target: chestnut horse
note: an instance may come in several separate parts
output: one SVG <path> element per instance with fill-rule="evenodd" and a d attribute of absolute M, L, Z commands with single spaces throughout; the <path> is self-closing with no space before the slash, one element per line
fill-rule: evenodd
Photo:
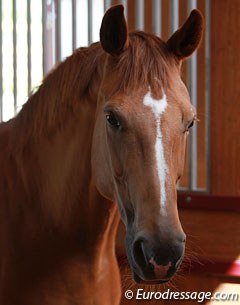
<path fill-rule="evenodd" d="M 193 11 L 183 26 L 166 42 L 153 35 L 138 31 L 128 33 L 122 6 L 115 6 L 108 10 L 103 19 L 100 32 L 100 43 L 96 43 L 87 48 L 81 48 L 59 65 L 46 77 L 36 93 L 32 94 L 16 118 L 0 125 L 0 248 L 0 305 L 50 305 L 91 304 L 112 305 L 119 304 L 121 295 L 120 275 L 115 254 L 115 237 L 120 216 L 126 227 L 126 250 L 135 281 L 145 283 L 160 283 L 168 281 L 174 274 L 182 261 L 185 245 L 185 236 L 178 217 L 177 206 L 176 184 L 182 173 L 187 135 L 196 117 L 195 109 L 191 106 L 189 96 L 180 76 L 181 62 L 197 48 L 202 36 L 203 18 L 197 10 Z"/>

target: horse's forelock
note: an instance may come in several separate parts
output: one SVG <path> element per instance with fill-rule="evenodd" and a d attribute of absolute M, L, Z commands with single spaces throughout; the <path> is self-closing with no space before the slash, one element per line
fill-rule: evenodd
<path fill-rule="evenodd" d="M 173 67 L 176 67 L 176 62 L 174 57 L 168 50 L 166 43 L 154 35 L 139 31 L 129 33 L 129 46 L 118 58 L 109 59 L 114 62 L 111 67 L 115 72 L 119 81 L 112 86 L 111 90 L 113 95 L 119 92 L 130 92 L 144 86 L 151 86 L 153 92 L 159 91 L 159 87 L 165 88 L 164 87 L 168 86 L 170 75 Z"/>

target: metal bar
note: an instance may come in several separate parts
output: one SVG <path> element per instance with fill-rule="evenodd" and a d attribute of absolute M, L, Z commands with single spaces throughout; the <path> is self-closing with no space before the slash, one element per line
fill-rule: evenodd
<path fill-rule="evenodd" d="M 43 54 L 43 75 L 45 76 L 48 71 L 48 65 L 47 56 L 48 52 L 47 47 L 47 5 L 46 1 L 48 0 L 42 0 L 42 36 Z"/>
<path fill-rule="evenodd" d="M 171 33 L 175 32 L 178 29 L 179 25 L 179 0 L 171 0 L 171 19 L 170 17 L 171 21 Z"/>
<path fill-rule="evenodd" d="M 55 8 L 56 20 L 55 18 L 56 24 L 56 61 L 61 61 L 62 57 L 61 46 L 61 1 L 56 1 L 55 4 Z"/>
<path fill-rule="evenodd" d="M 93 40 L 92 33 L 92 0 L 88 0 L 88 44 L 91 44 Z"/>
<path fill-rule="evenodd" d="M 206 116 L 206 135 L 205 133 L 206 141 L 206 151 L 207 165 L 206 163 L 207 169 L 206 171 L 207 175 L 206 179 L 207 181 L 207 191 L 209 192 L 211 188 L 211 158 L 210 160 L 211 152 L 211 126 L 210 121 L 211 105 L 210 100 L 211 102 L 211 1 L 207 0 L 205 0 L 205 68 L 205 86 Z"/>
<path fill-rule="evenodd" d="M 194 191 L 197 187 L 197 126 L 196 123 L 192 129 L 190 136 L 190 185 L 190 189 Z M 190 94 L 192 103 L 195 108 L 197 108 L 197 77 L 196 73 L 197 67 L 197 58 L 196 54 L 193 54 L 191 60 L 189 64 L 190 78 Z"/>
<path fill-rule="evenodd" d="M 136 4 L 136 8 L 135 12 L 136 16 L 136 25 L 135 23 L 136 29 L 141 30 L 145 29 L 144 28 L 144 0 L 138 0 Z"/>
<path fill-rule="evenodd" d="M 17 109 L 17 31 L 16 24 L 17 20 L 16 9 L 16 0 L 13 0 L 12 2 L 12 6 L 13 24 L 13 87 L 14 105 L 14 112 L 16 115 Z"/>
<path fill-rule="evenodd" d="M 128 15 L 128 0 L 120 0 L 122 1 L 118 2 L 124 6 L 124 14 L 127 21 Z"/>
<path fill-rule="evenodd" d="M 197 126 L 196 123 L 192 129 L 190 137 L 190 160 L 189 164 L 190 182 L 190 190 L 196 190 L 197 188 Z M 194 107 L 197 108 L 197 55 L 198 54 L 194 53 L 188 62 L 189 88 L 191 100 Z M 196 8 L 197 4 L 197 0 L 189 0 L 188 3 L 188 10 L 190 11 L 195 8 Z"/>
<path fill-rule="evenodd" d="M 31 77 L 31 0 L 27 0 L 27 39 L 28 59 L 28 90 L 28 94 L 30 93 L 32 84 L 31 85 L 32 80 Z"/>
<path fill-rule="evenodd" d="M 76 24 L 77 16 L 77 5 L 76 0 L 72 0 L 72 50 L 74 51 L 77 47 L 77 22 Z"/>
<path fill-rule="evenodd" d="M 0 1 L 0 122 L 2 121 L 3 115 L 2 116 L 3 108 L 3 82 L 2 71 L 3 67 L 2 62 L 2 1 Z"/>
<path fill-rule="evenodd" d="M 162 30 L 161 28 L 162 12 L 161 7 L 162 5 L 161 0 L 152 0 L 152 29 L 155 34 L 160 37 L 161 35 Z"/>
<path fill-rule="evenodd" d="M 111 7 L 111 0 L 104 0 L 104 12 L 109 8 Z"/>

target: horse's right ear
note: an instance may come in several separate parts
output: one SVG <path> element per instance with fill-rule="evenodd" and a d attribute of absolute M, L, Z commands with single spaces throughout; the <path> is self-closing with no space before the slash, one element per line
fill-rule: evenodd
<path fill-rule="evenodd" d="M 113 56 L 118 56 L 126 48 L 128 44 L 127 27 L 126 21 L 124 15 L 124 8 L 121 4 L 110 8 L 105 14 L 102 21 L 100 32 L 100 39 L 102 47 L 105 51 Z"/>

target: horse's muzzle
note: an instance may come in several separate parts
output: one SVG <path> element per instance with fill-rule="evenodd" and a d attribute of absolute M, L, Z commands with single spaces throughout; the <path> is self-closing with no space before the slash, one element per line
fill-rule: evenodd
<path fill-rule="evenodd" d="M 175 273 L 180 265 L 184 255 L 185 247 L 185 234 L 181 234 L 178 239 L 172 240 L 168 242 L 156 242 L 156 239 L 153 238 L 154 242 L 149 239 L 139 237 L 134 241 L 132 249 L 132 260 L 133 265 L 132 267 L 134 275 L 135 282 L 141 282 L 141 281 L 153 283 L 153 281 L 156 283 L 160 283 L 167 282 Z"/>

